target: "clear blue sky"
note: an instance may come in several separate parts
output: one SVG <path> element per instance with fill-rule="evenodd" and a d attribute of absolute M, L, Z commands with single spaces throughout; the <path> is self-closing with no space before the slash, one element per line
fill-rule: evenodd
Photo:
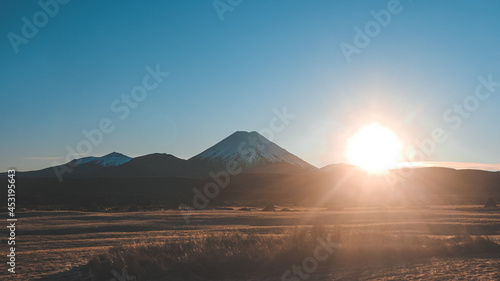
<path fill-rule="evenodd" d="M 211 1 L 72 1 L 64 5 L 25 43 L 20 43 L 16 54 L 9 38 L 11 32 L 22 37 L 23 16 L 31 22 L 42 8 L 34 1 L 0 1 L 0 18 L 0 67 L 2 107 L 0 115 L 0 171 L 13 167 L 26 171 L 50 166 L 53 160 L 65 162 L 66 146 L 75 147 L 84 137 L 81 131 L 98 128 L 100 119 L 109 118 L 115 127 L 113 133 L 105 134 L 101 144 L 93 147 L 92 154 L 99 156 L 115 151 L 134 156 L 157 152 L 170 153 L 182 158 L 192 157 L 237 130 L 258 131 L 269 126 L 274 108 L 287 110 L 296 116 L 284 130 L 275 134 L 274 142 L 317 167 L 345 161 L 345 139 L 363 124 L 375 121 L 392 129 L 406 142 L 426 138 L 437 126 L 449 133 L 449 139 L 428 157 L 429 161 L 500 163 L 500 87 L 487 99 L 456 129 L 452 128 L 455 123 L 443 121 L 442 114 L 474 93 L 480 75 L 500 82 L 500 1 L 400 1 L 401 12 L 391 15 L 391 21 L 348 63 L 339 45 L 343 42 L 354 45 L 355 27 L 363 28 L 374 18 L 369 12 L 387 9 L 388 1 L 300 1 L 296 0 L 256 1 L 243 0 L 241 4 L 224 13 L 222 22 Z M 170 73 L 123 121 L 111 108 L 112 102 L 142 83 L 147 65 Z"/>

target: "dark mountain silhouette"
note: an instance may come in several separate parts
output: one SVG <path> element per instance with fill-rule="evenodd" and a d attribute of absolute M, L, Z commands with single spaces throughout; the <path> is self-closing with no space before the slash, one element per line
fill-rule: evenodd
<path fill-rule="evenodd" d="M 36 171 L 18 172 L 18 176 L 33 178 L 52 178 L 62 174 L 62 179 L 68 178 L 133 177 L 169 177 L 208 178 L 211 172 L 227 171 L 229 163 L 239 173 L 280 173 L 287 174 L 308 171 L 316 168 L 255 132 L 244 132 L 240 131 L 234 133 L 203 152 L 187 160 L 181 159 L 171 155 L 158 153 L 132 158 L 116 152 L 100 157 L 87 157 L 70 161 L 66 164 Z"/>
<path fill-rule="evenodd" d="M 83 178 L 102 177 L 107 175 L 109 170 L 115 167 L 128 163 L 132 158 L 117 152 L 113 152 L 101 157 L 86 157 L 72 160 L 66 164 L 35 171 L 21 172 L 17 172 L 18 176 L 33 178 L 51 178 L 55 177 L 58 178 L 58 174 L 63 176 L 65 178 Z"/>
<path fill-rule="evenodd" d="M 172 155 L 158 153 L 132 158 L 116 152 L 100 157 L 87 157 L 71 161 L 65 165 L 34 171 L 16 173 L 16 183 L 23 188 L 18 197 L 25 207 L 42 208 L 64 208 L 84 210 L 100 210 L 122 206 L 139 205 L 145 208 L 177 208 L 180 203 L 192 205 L 196 189 L 203 192 L 205 185 L 217 183 L 216 177 L 222 175 L 229 177 L 228 183 L 218 195 L 210 201 L 210 206 L 216 206 L 217 202 L 226 201 L 246 205 L 260 204 L 264 206 L 270 202 L 338 208 L 345 206 L 420 206 L 436 204 L 484 204 L 490 197 L 500 202 L 500 172 L 491 172 L 479 170 L 459 170 L 437 167 L 396 169 L 381 175 L 370 174 L 355 166 L 344 164 L 331 165 L 318 169 L 270 141 L 255 132 L 236 132 L 189 160 L 180 159 Z M 58 180 L 55 171 L 70 168 L 71 172 L 64 173 L 63 181 Z M 5 172 L 0 177 L 7 177 Z M 237 172 L 229 173 L 229 169 Z"/>
<path fill-rule="evenodd" d="M 125 164 L 108 169 L 106 173 L 106 177 L 172 177 L 182 176 L 186 167 L 187 161 L 169 154 L 155 153 L 134 158 Z"/>

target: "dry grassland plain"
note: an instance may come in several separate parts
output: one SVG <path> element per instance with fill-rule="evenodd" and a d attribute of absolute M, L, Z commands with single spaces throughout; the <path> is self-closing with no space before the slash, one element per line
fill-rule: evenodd
<path fill-rule="evenodd" d="M 6 270 L 1 273 L 0 280 L 116 280 L 132 280 L 132 276 L 139 280 L 281 280 L 285 271 L 309 256 L 313 256 L 314 243 L 293 254 L 290 260 L 270 261 L 272 270 L 254 270 L 247 264 L 241 264 L 241 270 L 224 270 L 224 262 L 201 263 L 188 273 L 168 273 L 170 265 L 165 265 L 165 276 L 148 277 L 136 266 L 114 260 L 99 269 L 110 272 L 92 272 L 88 261 L 93 260 L 95 265 L 96 257 L 108 258 L 124 249 L 153 249 L 159 245 L 191 244 L 192 248 L 207 246 L 196 242 L 211 237 L 232 237 L 236 234 L 239 240 L 257 236 L 262 241 L 278 244 L 281 238 L 302 232 L 310 236 L 314 225 L 321 225 L 327 232 L 336 233 L 339 246 L 329 259 L 318 262 L 318 268 L 307 274 L 307 280 L 500 280 L 500 254 L 494 243 L 500 243 L 500 210 L 485 210 L 480 206 L 431 206 L 420 209 L 388 208 L 346 208 L 342 210 L 307 209 L 288 207 L 293 211 L 264 212 L 257 209 L 250 211 L 241 211 L 236 207 L 232 210 L 209 210 L 190 212 L 165 210 L 165 211 L 105 213 L 66 211 L 26 211 L 18 213 L 16 274 L 7 276 Z M 474 243 L 466 247 L 459 246 L 478 237 L 488 238 L 487 243 Z M 292 274 L 284 280 L 304 280 L 300 276 Z M 260 243 L 258 247 L 271 248 L 275 246 Z M 112 269 L 122 277 L 117 278 L 112 274 Z M 284 247 L 296 247 L 290 244 L 280 244 Z M 231 262 L 232 267 L 239 267 L 238 263 Z M 261 255 L 273 254 L 264 250 Z M 123 267 L 109 269 L 109 265 Z M 121 275 L 126 267 L 127 276 Z M 5 236 L 1 244 L 6 246 Z M 228 260 L 236 258 L 228 255 Z M 185 216 L 190 219 L 186 224 Z"/>

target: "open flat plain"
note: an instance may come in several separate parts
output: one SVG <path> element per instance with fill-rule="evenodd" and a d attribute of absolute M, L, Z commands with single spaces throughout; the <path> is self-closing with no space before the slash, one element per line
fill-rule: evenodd
<path fill-rule="evenodd" d="M 296 208 L 288 206 L 292 211 L 263 212 L 257 209 L 241 212 L 237 206 L 230 210 L 174 211 L 123 212 L 117 213 L 107 212 L 45 211 L 26 211 L 18 213 L 17 256 L 15 278 L 3 271 L 0 279 L 19 280 L 94 280 L 88 274 L 88 259 L 106 252 L 110 247 L 176 241 L 182 241 L 214 234 L 237 233 L 245 235 L 283 235 L 299 228 L 307 228 L 316 223 L 341 230 L 341 245 L 348 245 L 353 236 L 382 234 L 386 237 L 438 237 L 444 241 L 457 235 L 484 236 L 500 244 L 500 210 L 486 210 L 480 206 L 432 206 L 418 209 L 396 208 L 347 208 L 340 210 L 328 210 L 309 208 Z M 428 257 L 402 261 L 380 259 L 321 266 L 308 276 L 308 280 L 500 280 L 500 255 L 493 253 L 466 254 L 461 255 Z M 282 274 L 274 275 L 250 276 L 246 280 L 281 280 Z M 7 247 L 4 236 L 2 246 Z"/>

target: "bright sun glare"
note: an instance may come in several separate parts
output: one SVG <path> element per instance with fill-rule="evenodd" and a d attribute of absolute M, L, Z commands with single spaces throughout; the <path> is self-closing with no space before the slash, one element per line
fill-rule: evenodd
<path fill-rule="evenodd" d="M 380 173 L 396 166 L 400 159 L 402 144 L 394 133 L 388 129 L 376 123 L 374 123 L 363 127 L 354 135 L 348 140 L 347 157 L 351 164 L 358 166 L 372 173 Z"/>

